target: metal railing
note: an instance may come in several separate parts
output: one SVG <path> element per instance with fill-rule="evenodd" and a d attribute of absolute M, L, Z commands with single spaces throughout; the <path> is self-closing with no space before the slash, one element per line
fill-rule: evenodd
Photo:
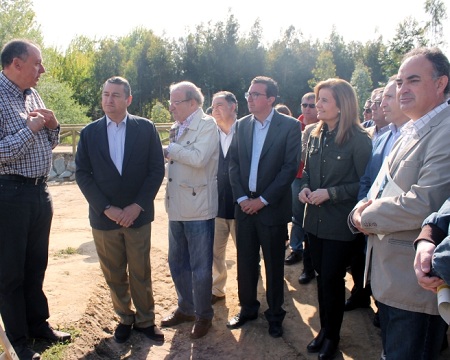
<path fill-rule="evenodd" d="M 59 126 L 61 127 L 60 136 L 61 142 L 64 138 L 71 137 L 72 154 L 75 156 L 80 132 L 87 124 L 63 124 Z M 161 141 L 163 145 L 167 145 L 169 138 L 168 134 L 172 123 L 155 123 L 156 128 L 160 135 Z"/>

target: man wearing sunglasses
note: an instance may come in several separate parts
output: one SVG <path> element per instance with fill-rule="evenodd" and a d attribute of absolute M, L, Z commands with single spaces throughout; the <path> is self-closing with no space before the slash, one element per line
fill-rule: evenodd
<path fill-rule="evenodd" d="M 364 104 L 363 113 L 363 121 L 361 125 L 365 128 L 366 128 L 370 127 L 374 125 L 372 118 L 371 100 L 369 97 Z"/>
<path fill-rule="evenodd" d="M 312 261 L 309 255 L 307 240 L 306 235 L 302 227 L 304 211 L 304 204 L 298 200 L 298 194 L 300 190 L 303 169 L 305 157 L 304 151 L 302 151 L 301 162 L 296 178 L 292 184 L 292 194 L 293 198 L 292 215 L 292 224 L 290 240 L 291 253 L 285 258 L 285 265 L 295 264 L 303 259 L 304 268 L 298 280 L 300 284 L 306 284 L 316 277 L 312 266 Z M 315 105 L 315 95 L 312 91 L 302 96 L 301 105 L 302 114 L 298 118 L 302 125 L 302 149 L 306 149 L 307 142 L 311 128 L 314 126 L 308 126 L 318 122 L 317 115 L 317 111 Z M 310 130 L 304 132 L 306 126 Z M 303 249 L 303 241 L 305 241 L 305 245 Z"/>

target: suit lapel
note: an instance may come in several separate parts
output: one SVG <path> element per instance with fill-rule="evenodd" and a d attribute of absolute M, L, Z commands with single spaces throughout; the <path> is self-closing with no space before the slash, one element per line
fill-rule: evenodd
<path fill-rule="evenodd" d="M 252 155 L 253 137 L 254 125 L 254 121 L 256 121 L 257 120 L 252 120 L 252 118 L 250 115 L 249 120 L 243 130 L 244 130 L 243 139 L 249 139 L 249 140 L 245 142 L 247 154 L 249 159 L 251 159 Z"/>
<path fill-rule="evenodd" d="M 124 155 L 122 169 L 122 175 L 130 158 L 133 151 L 134 145 L 136 143 L 136 139 L 139 133 L 139 127 L 137 121 L 132 117 L 128 116 L 126 128 L 125 142 Z"/>
<path fill-rule="evenodd" d="M 261 160 L 269 150 L 276 138 L 278 134 L 280 124 L 281 124 L 280 118 L 278 117 L 276 112 L 274 112 L 265 140 L 263 146 L 260 157 Z"/>
<path fill-rule="evenodd" d="M 108 165 L 114 167 L 112 168 L 116 168 L 111 158 L 109 148 L 109 144 L 107 132 L 107 125 L 106 116 L 105 116 L 97 123 L 97 127 L 96 131 L 97 133 L 96 138 L 98 142 L 98 148 L 102 157 L 103 157 L 108 164 Z"/>

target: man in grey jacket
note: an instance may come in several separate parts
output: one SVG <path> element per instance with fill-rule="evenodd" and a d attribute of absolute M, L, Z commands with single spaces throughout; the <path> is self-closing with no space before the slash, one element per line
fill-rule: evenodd
<path fill-rule="evenodd" d="M 450 154 L 446 145 L 450 134 L 450 109 L 446 101 L 446 97 L 449 91 L 449 61 L 438 48 L 419 48 L 406 54 L 397 75 L 397 96 L 401 109 L 412 120 L 402 127 L 402 138 L 397 141 L 392 149 L 388 158 L 388 167 L 384 172 L 379 188 L 372 192 L 371 200 L 359 205 L 350 215 L 351 222 L 360 231 L 369 235 L 366 264 L 366 273 L 370 271 L 370 279 L 373 295 L 378 302 L 383 345 L 388 359 L 437 359 L 446 327 L 445 323 L 438 314 L 436 295 L 419 286 L 412 265 L 415 255 L 413 243 L 419 233 L 423 219 L 431 213 L 438 210 L 450 192 L 450 179 L 447 174 L 450 163 Z"/>
<path fill-rule="evenodd" d="M 195 321 L 190 338 L 196 339 L 205 336 L 211 326 L 213 311 L 211 304 L 212 282 L 212 270 L 214 235 L 214 222 L 218 208 L 217 174 L 219 154 L 219 136 L 214 118 L 203 113 L 201 108 L 204 100 L 201 90 L 192 83 L 184 81 L 170 86 L 170 110 L 175 121 L 170 132 L 170 144 L 164 152 L 168 161 L 166 171 L 167 182 L 165 203 L 169 218 L 169 266 L 178 296 L 178 308 L 160 322 L 162 327 L 171 327 L 187 321 Z"/>

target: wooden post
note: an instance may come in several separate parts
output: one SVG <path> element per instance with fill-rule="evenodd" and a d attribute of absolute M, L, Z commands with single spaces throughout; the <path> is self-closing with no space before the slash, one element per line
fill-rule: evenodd
<path fill-rule="evenodd" d="M 2 326 L 0 324 L 0 345 L 2 346 L 4 353 L 0 355 L 0 360 L 19 360 L 18 356 L 16 354 L 14 349 L 8 339 L 4 330 Z"/>

